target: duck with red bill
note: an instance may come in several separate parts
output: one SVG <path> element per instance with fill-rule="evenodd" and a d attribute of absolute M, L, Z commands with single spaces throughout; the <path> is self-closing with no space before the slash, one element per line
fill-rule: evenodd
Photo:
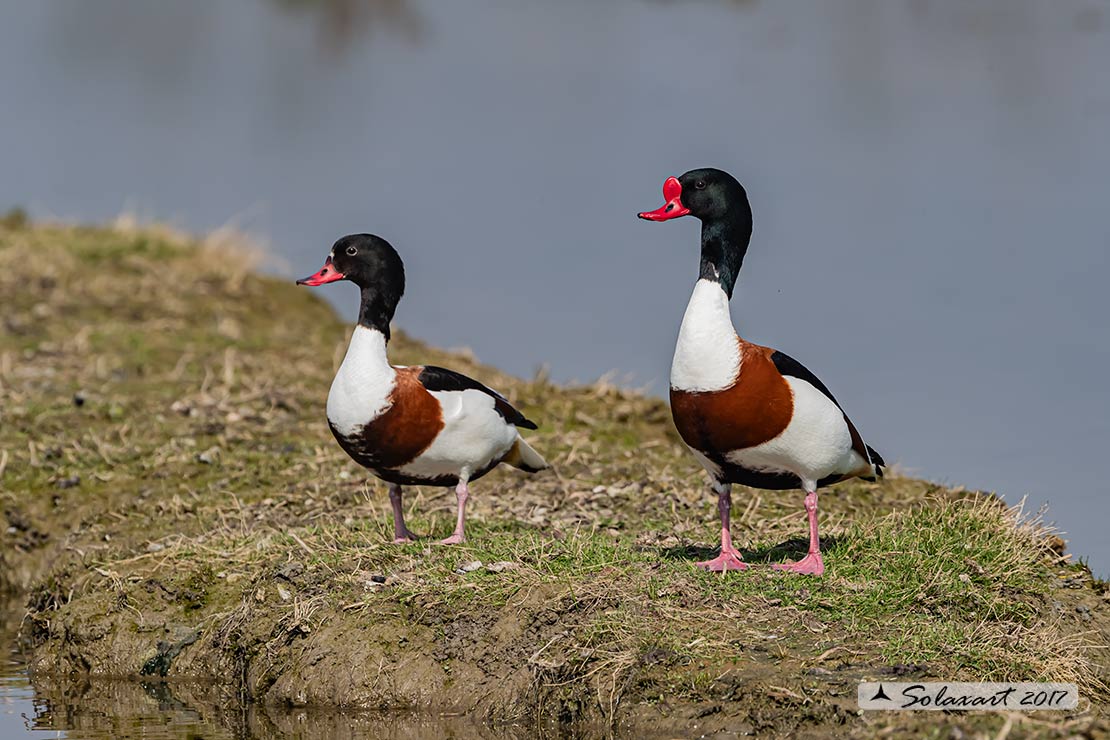
<path fill-rule="evenodd" d="M 337 270 L 334 266 L 330 255 L 324 265 L 319 271 L 310 276 L 295 281 L 297 285 L 313 286 L 317 286 L 345 279 L 345 275 Z"/>
<path fill-rule="evenodd" d="M 663 221 L 687 215 L 691 212 L 682 202 L 681 198 L 682 192 L 682 186 L 677 178 L 672 176 L 665 181 L 663 187 L 663 195 L 666 203 L 656 210 L 638 213 L 639 218 L 654 221 Z"/>

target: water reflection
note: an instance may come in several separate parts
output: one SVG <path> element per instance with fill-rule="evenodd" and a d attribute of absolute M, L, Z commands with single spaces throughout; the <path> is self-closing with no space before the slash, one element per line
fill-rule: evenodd
<path fill-rule="evenodd" d="M 334 53 L 338 53 L 357 40 L 370 37 L 375 29 L 396 33 L 413 41 L 419 40 L 424 32 L 424 20 L 409 0 L 270 0 L 276 5 L 294 14 L 309 14 L 317 17 L 320 45 Z"/>
<path fill-rule="evenodd" d="M 508 725 L 491 727 L 464 717 L 439 717 L 408 713 L 383 713 L 314 709 L 292 709 L 239 704 L 237 698 L 216 686 L 177 681 L 150 683 L 102 680 L 79 682 L 35 680 L 35 716 L 29 721 L 31 731 L 62 730 L 66 737 L 99 740 L 137 735 L 154 740 L 203 737 L 209 740 L 278 740 L 285 737 L 306 740 L 349 740 L 376 738 L 387 740 L 420 740 L 424 738 L 521 738 L 534 736 L 525 727 Z"/>
<path fill-rule="evenodd" d="M 382 713 L 316 709 L 298 709 L 244 704 L 232 690 L 211 684 L 184 681 L 148 682 L 80 678 L 37 678 L 31 684 L 15 645 L 23 612 L 0 599 L 0 736 L 4 740 L 59 736 L 76 740 L 113 740 L 126 737 L 141 737 L 151 740 L 276 740 L 288 737 L 303 740 L 356 740 L 378 738 L 385 740 L 421 740 L 425 738 L 454 738 L 511 739 L 542 736 L 544 732 L 518 725 L 489 726 L 463 716 L 435 716 L 398 712 Z"/>

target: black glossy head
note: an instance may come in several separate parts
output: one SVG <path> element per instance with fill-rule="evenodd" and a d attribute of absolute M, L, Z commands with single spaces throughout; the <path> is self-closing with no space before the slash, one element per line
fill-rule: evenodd
<path fill-rule="evenodd" d="M 726 172 L 712 168 L 703 168 L 686 172 L 677 179 L 682 188 L 680 201 L 689 210 L 689 214 L 704 221 L 725 218 L 729 215 L 747 213 L 750 221 L 750 208 L 746 191 L 736 179 Z"/>
<path fill-rule="evenodd" d="M 388 325 L 404 292 L 405 278 L 403 262 L 397 252 L 386 240 L 372 234 L 355 234 L 341 237 L 333 246 L 323 268 L 313 275 L 296 282 L 301 285 L 315 286 L 347 279 L 362 289 L 362 302 L 358 323 L 381 330 L 388 338 L 389 334 Z"/>
<path fill-rule="evenodd" d="M 397 252 L 386 240 L 372 234 L 353 234 L 341 238 L 335 242 L 330 253 L 330 258 L 336 270 L 361 288 L 374 288 L 384 293 L 394 295 L 394 302 L 399 301 L 404 292 L 405 280 L 403 263 Z"/>
<path fill-rule="evenodd" d="M 668 178 L 663 187 L 665 204 L 654 211 L 640 213 L 640 218 L 652 221 L 664 221 L 689 215 L 702 221 L 702 236 L 700 278 L 718 282 L 730 297 L 749 244 L 752 228 L 752 214 L 746 191 L 740 183 L 728 173 L 715 168 L 703 168 L 688 171 L 678 178 Z"/>
<path fill-rule="evenodd" d="M 690 215 L 703 221 L 728 220 L 737 219 L 750 221 L 750 208 L 746 192 L 742 185 L 728 173 L 714 168 L 704 168 L 688 171 L 678 178 L 668 177 L 663 186 L 665 204 L 653 211 L 639 213 L 640 218 L 652 221 L 664 221 Z"/>

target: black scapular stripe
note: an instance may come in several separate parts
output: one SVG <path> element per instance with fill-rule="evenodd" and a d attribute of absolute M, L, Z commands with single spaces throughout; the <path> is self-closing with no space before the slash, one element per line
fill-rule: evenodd
<path fill-rule="evenodd" d="M 844 414 L 843 409 L 829 390 L 819 378 L 798 361 L 780 351 L 775 350 L 770 358 L 778 370 L 783 376 L 795 377 L 805 381 L 817 389 L 833 402 Z M 881 455 L 870 446 L 864 443 L 869 461 L 874 466 L 878 476 L 882 477 L 883 473 L 881 467 L 886 465 Z M 851 422 L 845 414 L 845 422 L 852 426 Z M 874 478 L 865 478 L 865 480 L 874 480 Z"/>
<path fill-rule="evenodd" d="M 455 371 L 436 366 L 425 366 L 417 378 L 428 391 L 461 391 L 470 389 L 482 392 L 493 398 L 495 402 L 495 410 L 510 423 L 518 427 L 534 430 L 538 428 L 537 424 L 526 418 L 523 414 L 510 404 L 505 397 L 476 380 Z"/>
<path fill-rule="evenodd" d="M 836 399 L 819 378 L 799 362 L 782 352 L 775 350 L 771 356 L 771 360 L 782 375 L 795 377 L 805 381 L 820 391 L 843 411 Z"/>

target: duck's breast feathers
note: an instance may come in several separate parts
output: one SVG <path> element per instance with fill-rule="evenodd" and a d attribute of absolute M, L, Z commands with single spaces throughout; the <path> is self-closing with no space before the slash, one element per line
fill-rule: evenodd
<path fill-rule="evenodd" d="M 398 367 L 385 409 L 368 422 L 348 433 L 331 423 L 332 430 L 340 444 L 358 463 L 371 468 L 397 468 L 410 463 L 431 446 L 444 427 L 443 409 L 440 402 L 425 387 L 418 378 L 422 368 Z"/>
<path fill-rule="evenodd" d="M 528 429 L 537 429 L 537 425 L 512 406 L 505 397 L 476 380 L 452 370 L 436 366 L 425 366 L 419 369 L 418 381 L 430 392 L 443 392 L 475 390 L 490 396 L 494 401 L 494 408 L 509 424 Z"/>
<path fill-rule="evenodd" d="M 708 455 L 721 454 L 734 450 L 754 447 L 775 438 L 785 430 L 793 416 L 794 402 L 790 387 L 769 357 L 770 350 L 743 342 L 741 370 L 734 384 L 724 389 L 715 391 L 689 391 L 672 387 L 670 393 L 672 414 L 680 435 L 689 446 Z"/>

